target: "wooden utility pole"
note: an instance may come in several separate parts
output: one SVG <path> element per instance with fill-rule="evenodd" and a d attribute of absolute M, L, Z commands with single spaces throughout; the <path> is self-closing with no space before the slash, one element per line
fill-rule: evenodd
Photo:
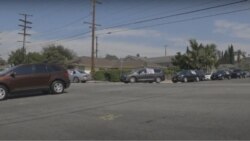
<path fill-rule="evenodd" d="M 23 28 L 21 33 L 20 31 L 18 34 L 21 34 L 23 36 L 23 40 L 22 41 L 18 41 L 18 42 L 22 42 L 22 46 L 23 58 L 23 64 L 25 60 L 26 50 L 26 43 L 30 43 L 26 41 L 26 36 L 30 36 L 32 35 L 27 33 L 27 29 L 31 29 L 33 27 L 27 26 L 33 23 L 29 21 L 28 22 L 27 17 L 31 16 L 33 15 L 23 14 L 19 14 L 25 17 L 23 18 L 25 19 L 20 19 L 18 20 L 22 22 L 23 23 L 17 26 L 19 26 Z"/>
<path fill-rule="evenodd" d="M 91 26 L 92 30 L 92 35 L 91 50 L 91 75 L 94 76 L 95 70 L 95 37 L 96 39 L 95 34 L 96 26 L 100 26 L 101 25 L 97 25 L 95 22 L 96 10 L 96 3 L 100 4 L 102 3 L 96 0 L 92 0 L 92 23 L 89 23 L 93 26 Z M 84 22 L 87 23 L 89 22 Z"/>
<path fill-rule="evenodd" d="M 96 35 L 96 48 L 95 52 L 96 56 L 96 60 L 98 57 L 98 37 Z"/>
<path fill-rule="evenodd" d="M 94 52 L 95 38 L 95 10 L 96 0 L 92 0 L 92 41 L 91 56 L 91 73 L 93 77 L 94 75 L 95 71 L 95 67 Z"/>

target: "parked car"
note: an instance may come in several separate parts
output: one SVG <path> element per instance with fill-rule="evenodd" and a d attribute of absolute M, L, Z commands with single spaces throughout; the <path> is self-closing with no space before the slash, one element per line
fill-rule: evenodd
<path fill-rule="evenodd" d="M 70 82 L 67 70 L 66 70 L 60 66 L 51 64 L 27 64 L 25 65 L 21 65 L 13 67 L 7 70 L 0 73 L 0 100 L 2 100 L 6 98 L 8 94 L 11 94 L 15 92 L 35 90 L 40 91 L 52 93 L 56 94 L 63 93 L 65 88 L 66 89 L 70 86 Z"/>
<path fill-rule="evenodd" d="M 198 76 L 200 81 L 204 81 L 205 79 L 205 72 L 202 70 L 195 70 L 195 71 Z"/>
<path fill-rule="evenodd" d="M 196 81 L 196 82 L 200 81 L 199 75 L 193 70 L 184 70 L 182 71 L 181 71 L 175 74 L 172 78 L 172 82 L 174 83 L 181 82 L 185 82 Z"/>
<path fill-rule="evenodd" d="M 127 83 L 131 82 L 129 83 L 142 82 L 153 82 L 160 83 L 160 82 L 165 80 L 165 75 L 163 71 L 164 70 L 162 70 L 158 68 L 140 68 L 142 69 L 137 69 L 130 72 L 131 73 L 123 74 L 120 79 L 123 82 Z"/>
<path fill-rule="evenodd" d="M 205 74 L 205 80 L 211 80 L 211 75 L 212 77 L 213 72 L 209 72 Z"/>
<path fill-rule="evenodd" d="M 211 79 L 214 80 L 224 80 L 225 78 L 230 79 L 231 79 L 231 75 L 230 71 L 226 70 L 220 70 L 216 71 L 216 72 L 212 74 Z"/>
<path fill-rule="evenodd" d="M 248 71 L 244 71 L 246 75 L 246 77 L 250 77 L 250 72 Z"/>
<path fill-rule="evenodd" d="M 231 75 L 232 78 L 246 78 L 246 74 L 247 75 L 245 71 L 243 71 L 240 69 L 233 69 Z"/>
<path fill-rule="evenodd" d="M 74 83 L 79 83 L 80 82 L 84 83 L 89 80 L 90 80 L 90 75 L 85 72 L 82 70 L 76 69 L 72 69 L 74 70 L 68 70 L 69 76 L 70 81 Z"/>

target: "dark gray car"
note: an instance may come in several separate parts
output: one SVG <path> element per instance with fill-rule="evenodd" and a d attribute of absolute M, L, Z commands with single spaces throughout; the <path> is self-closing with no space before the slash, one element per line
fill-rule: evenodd
<path fill-rule="evenodd" d="M 120 79 L 123 82 L 127 83 L 131 82 L 129 83 L 142 82 L 153 82 L 160 83 L 160 82 L 165 80 L 165 76 L 163 70 L 156 68 L 140 68 L 142 69 L 137 69 L 130 72 L 131 73 L 123 74 Z"/>

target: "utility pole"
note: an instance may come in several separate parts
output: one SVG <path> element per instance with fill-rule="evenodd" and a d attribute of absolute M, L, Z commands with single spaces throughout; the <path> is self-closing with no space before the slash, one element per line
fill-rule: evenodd
<path fill-rule="evenodd" d="M 92 26 L 92 41 L 91 45 L 92 43 L 91 48 L 91 72 L 92 76 L 94 76 L 95 70 L 95 59 L 94 55 L 95 51 L 94 49 L 95 43 L 95 33 L 96 25 L 95 21 L 96 11 L 96 3 L 101 4 L 101 3 L 96 0 L 92 0 L 92 24 L 91 22 Z"/>
<path fill-rule="evenodd" d="M 98 57 L 98 37 L 96 35 L 96 50 L 95 52 L 96 56 L 96 60 Z"/>
<path fill-rule="evenodd" d="M 0 34 L 2 33 L 1 31 Z M 1 46 L 1 41 L 0 43 Z M 1 40 L 1 37 L 0 39 Z"/>
<path fill-rule="evenodd" d="M 165 47 L 165 56 L 167 56 L 167 45 L 163 46 Z"/>
<path fill-rule="evenodd" d="M 23 47 L 22 45 L 23 59 L 23 64 L 25 60 L 26 50 L 26 43 L 31 43 L 26 41 L 26 36 L 30 36 L 32 35 L 27 33 L 27 29 L 31 29 L 33 27 L 29 26 L 27 26 L 33 23 L 27 20 L 27 18 L 33 15 L 23 14 L 19 14 L 22 16 L 24 16 L 23 19 L 19 19 L 20 22 L 21 20 L 22 24 L 18 25 L 19 26 L 23 28 L 21 33 L 20 31 L 18 34 L 21 34 L 23 36 L 23 40 L 22 41 L 18 41 L 18 42 L 22 42 Z"/>

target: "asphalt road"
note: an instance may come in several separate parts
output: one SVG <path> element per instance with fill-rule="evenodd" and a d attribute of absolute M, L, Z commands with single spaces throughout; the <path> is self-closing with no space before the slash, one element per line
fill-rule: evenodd
<path fill-rule="evenodd" d="M 73 84 L 64 94 L 58 95 L 38 95 L 15 96 L 5 101 L 0 101 L 0 140 L 5 140 L 10 139 L 15 140 L 19 139 L 26 140 L 52 140 L 65 139 L 69 140 L 78 139 L 88 139 L 101 140 L 105 139 L 112 140 L 119 140 L 123 139 L 130 140 L 137 140 L 141 139 L 145 140 L 188 139 L 213 139 L 228 139 L 232 140 L 245 139 L 250 139 L 250 79 L 236 80 L 214 81 L 188 83 L 184 84 L 180 83 L 174 84 L 153 84 L 145 83 L 133 84 L 111 83 L 97 83 Z"/>

